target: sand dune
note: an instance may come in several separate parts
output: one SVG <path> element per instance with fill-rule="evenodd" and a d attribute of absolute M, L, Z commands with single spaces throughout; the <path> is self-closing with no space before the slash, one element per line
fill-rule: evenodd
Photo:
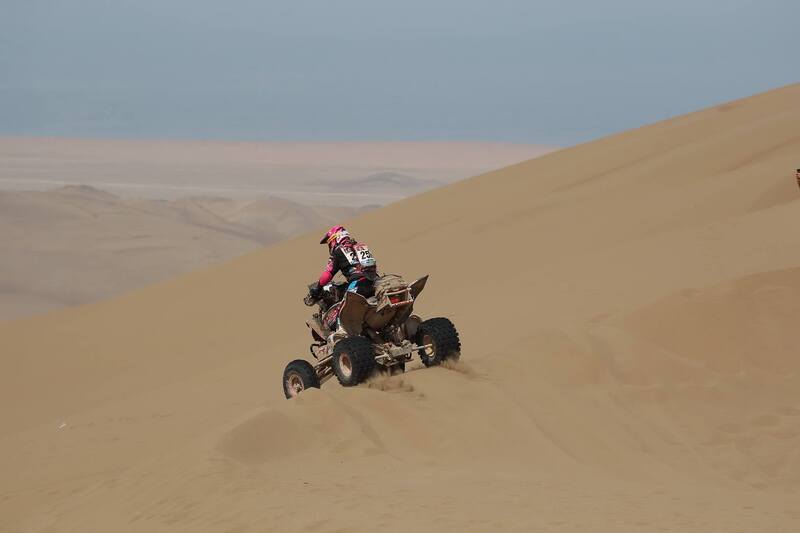
<path fill-rule="evenodd" d="M 356 218 L 348 226 L 372 247 L 384 268 L 413 277 L 430 271 L 431 280 L 417 307 L 420 314 L 451 316 L 463 333 L 463 361 L 445 368 L 417 369 L 350 390 L 332 384 L 292 401 L 283 400 L 279 382 L 283 364 L 305 352 L 303 285 L 313 277 L 324 254 L 312 234 L 107 301 L 28 320 L 0 323 L 2 366 L 0 446 L 0 527 L 12 531 L 269 531 L 277 529 L 319 531 L 792 531 L 800 529 L 800 366 L 795 345 L 800 285 L 800 195 L 793 177 L 799 151 L 800 85 L 794 85 L 561 151 L 436 190 Z"/>

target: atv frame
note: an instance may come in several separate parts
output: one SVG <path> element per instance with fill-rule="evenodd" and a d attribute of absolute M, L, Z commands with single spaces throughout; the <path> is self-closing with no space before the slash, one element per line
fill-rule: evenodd
<path fill-rule="evenodd" d="M 342 386 L 355 386 L 376 371 L 391 375 L 404 372 L 406 364 L 418 353 L 425 366 L 434 366 L 449 358 L 457 357 L 461 351 L 458 333 L 452 323 L 446 318 L 435 318 L 425 321 L 413 313 L 414 304 L 427 283 L 427 275 L 402 288 L 382 294 L 380 302 L 375 297 L 367 298 L 354 292 L 345 292 L 343 283 L 327 285 L 321 298 L 316 299 L 306 296 L 306 305 L 320 305 L 320 312 L 313 315 L 312 320 L 306 323 L 310 329 L 313 341 L 309 351 L 316 361 L 313 366 L 304 360 L 295 360 L 287 365 L 284 375 L 284 391 L 287 398 L 295 396 L 307 388 L 318 387 L 335 375 Z M 325 324 L 331 324 L 331 316 L 339 326 L 333 330 Z"/>

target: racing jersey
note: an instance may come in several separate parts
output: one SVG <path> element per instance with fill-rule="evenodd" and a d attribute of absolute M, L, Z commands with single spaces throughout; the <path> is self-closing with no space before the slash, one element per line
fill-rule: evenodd
<path fill-rule="evenodd" d="M 336 273 L 341 272 L 350 282 L 365 278 L 373 282 L 377 277 L 377 263 L 366 244 L 354 242 L 341 244 L 333 249 L 328 262 L 319 279 L 319 287 L 324 286 L 332 280 Z"/>

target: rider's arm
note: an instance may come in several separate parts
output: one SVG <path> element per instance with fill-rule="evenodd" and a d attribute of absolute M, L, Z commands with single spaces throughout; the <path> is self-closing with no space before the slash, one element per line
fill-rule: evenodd
<path fill-rule="evenodd" d="M 328 262 L 325 268 L 322 272 L 319 278 L 318 283 L 320 288 L 328 284 L 332 280 L 334 276 L 339 270 L 337 263 L 333 257 L 331 257 Z"/>

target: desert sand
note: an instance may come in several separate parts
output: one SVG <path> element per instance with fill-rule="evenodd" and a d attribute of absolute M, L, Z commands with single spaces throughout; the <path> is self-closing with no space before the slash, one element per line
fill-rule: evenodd
<path fill-rule="evenodd" d="M 445 187 L 357 217 L 347 226 L 374 250 L 384 271 L 432 276 L 416 307 L 420 315 L 451 317 L 462 332 L 462 359 L 446 368 L 419 369 L 348 390 L 330 382 L 291 401 L 284 400 L 279 380 L 285 362 L 308 353 L 302 292 L 325 256 L 316 232 L 110 300 L 26 320 L 0 323 L 0 529 L 7 531 L 614 531 L 800 531 L 800 359 L 796 348 L 800 315 L 800 192 L 793 178 L 800 151 L 800 85 L 793 85 L 564 150 Z"/>

